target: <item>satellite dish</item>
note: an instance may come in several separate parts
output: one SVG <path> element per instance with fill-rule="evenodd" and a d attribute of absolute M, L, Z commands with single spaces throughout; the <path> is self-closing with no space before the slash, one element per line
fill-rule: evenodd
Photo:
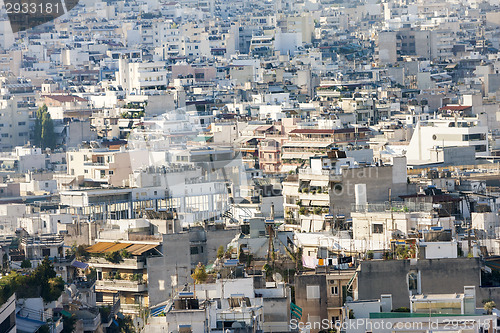
<path fill-rule="evenodd" d="M 283 281 L 283 278 L 281 274 L 279 273 L 274 273 L 273 276 L 274 281 L 279 283 Z"/>
<path fill-rule="evenodd" d="M 353 300 L 354 299 L 350 296 L 347 296 L 346 298 L 346 302 L 352 302 Z"/>
<path fill-rule="evenodd" d="M 243 328 L 243 325 L 239 322 L 235 322 L 233 323 L 231 328 Z"/>

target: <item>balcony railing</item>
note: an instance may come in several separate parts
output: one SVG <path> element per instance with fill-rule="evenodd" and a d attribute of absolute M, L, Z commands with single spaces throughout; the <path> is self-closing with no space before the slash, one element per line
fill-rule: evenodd
<path fill-rule="evenodd" d="M 139 313 L 141 309 L 141 305 L 139 304 L 124 304 L 122 303 L 120 307 L 121 311 L 125 313 L 134 313 L 138 314 Z"/>
<path fill-rule="evenodd" d="M 85 331 L 95 331 L 98 327 L 101 321 L 101 317 L 99 313 L 93 318 L 84 318 L 82 319 L 84 332 Z"/>
<path fill-rule="evenodd" d="M 100 267 L 111 268 L 134 269 L 143 269 L 145 266 L 145 262 L 141 260 L 135 259 L 123 259 L 118 263 L 114 263 L 110 262 L 104 258 L 98 257 L 92 257 L 88 262 L 91 266 Z"/>
<path fill-rule="evenodd" d="M 99 287 L 111 290 L 124 291 L 130 291 L 141 292 L 147 290 L 147 285 L 144 281 L 117 280 L 97 280 L 96 283 L 96 287 Z"/>
<path fill-rule="evenodd" d="M 415 203 L 407 202 L 409 203 L 401 202 L 387 202 L 383 203 L 372 203 L 360 205 L 352 204 L 352 211 L 357 212 L 391 212 L 391 211 L 395 213 L 400 212 L 428 212 L 433 210 L 433 206 L 432 203 Z"/>

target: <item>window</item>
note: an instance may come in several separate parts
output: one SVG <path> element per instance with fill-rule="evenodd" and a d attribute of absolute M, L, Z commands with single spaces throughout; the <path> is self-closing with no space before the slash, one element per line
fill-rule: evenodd
<path fill-rule="evenodd" d="M 319 299 L 320 297 L 320 289 L 319 285 L 315 285 L 311 286 L 307 286 L 306 289 L 307 299 Z"/>
<path fill-rule="evenodd" d="M 195 255 L 199 253 L 198 248 L 197 246 L 192 246 L 190 249 L 190 253 L 191 255 Z"/>
<path fill-rule="evenodd" d="M 42 249 L 42 255 L 43 257 L 50 256 L 50 249 Z"/>
<path fill-rule="evenodd" d="M 109 170 L 108 174 L 111 175 L 115 174 L 114 173 L 114 171 L 113 170 Z"/>
<path fill-rule="evenodd" d="M 331 295 L 338 295 L 338 286 L 331 286 Z"/>
<path fill-rule="evenodd" d="M 3 332 L 7 332 L 11 330 L 15 325 L 16 322 L 15 317 L 15 311 L 13 311 L 10 315 L 5 318 L 3 322 L 0 323 L 0 331 Z"/>
<path fill-rule="evenodd" d="M 418 290 L 418 276 L 416 272 L 410 272 L 408 275 L 408 288 L 410 291 L 417 292 Z"/>
<path fill-rule="evenodd" d="M 473 146 L 475 147 L 475 151 L 478 152 L 485 152 L 486 150 L 486 145 L 475 145 L 477 146 Z"/>
<path fill-rule="evenodd" d="M 383 232 L 383 224 L 374 224 L 372 225 L 373 231 L 373 233 L 376 234 L 382 234 Z"/>

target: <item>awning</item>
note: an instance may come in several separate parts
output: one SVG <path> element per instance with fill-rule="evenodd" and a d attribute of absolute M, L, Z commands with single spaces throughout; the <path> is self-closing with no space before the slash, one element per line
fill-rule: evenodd
<path fill-rule="evenodd" d="M 311 231 L 315 232 L 322 231 L 324 226 L 324 221 L 322 220 L 314 220 L 313 223 L 313 230 Z"/>
<path fill-rule="evenodd" d="M 284 159 L 308 159 L 316 154 L 312 153 L 283 153 L 281 158 Z"/>
<path fill-rule="evenodd" d="M 62 315 L 69 318 L 73 315 L 67 311 L 63 310 L 61 311 L 61 315 Z"/>
<path fill-rule="evenodd" d="M 145 244 L 123 243 L 99 242 L 88 248 L 87 247 L 87 252 L 92 253 L 104 253 L 125 250 L 133 255 L 139 255 L 158 246 L 157 244 Z"/>
<path fill-rule="evenodd" d="M 85 270 L 89 265 L 85 263 L 78 261 L 75 260 L 71 265 L 74 267 L 79 268 Z"/>
<path fill-rule="evenodd" d="M 329 206 L 329 201 L 312 200 L 310 204 L 312 206 L 325 206 L 325 207 Z"/>
<path fill-rule="evenodd" d="M 145 252 L 154 248 L 158 246 L 159 245 L 151 244 L 135 244 L 125 249 L 133 255 L 140 255 Z"/>
<path fill-rule="evenodd" d="M 106 252 L 106 250 L 114 245 L 116 243 L 108 242 L 100 242 L 93 245 L 86 249 L 87 252 L 92 253 L 102 253 Z"/>
<path fill-rule="evenodd" d="M 310 185 L 310 186 L 323 187 L 327 187 L 329 185 L 329 181 L 327 180 L 311 180 Z"/>

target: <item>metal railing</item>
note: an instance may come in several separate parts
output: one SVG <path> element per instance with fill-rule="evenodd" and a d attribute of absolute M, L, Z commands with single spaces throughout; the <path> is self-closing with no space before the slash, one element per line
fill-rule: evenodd
<path fill-rule="evenodd" d="M 428 212 L 433 210 L 433 206 L 432 203 L 422 203 L 400 202 L 387 202 L 381 203 L 371 203 L 359 205 L 353 204 L 350 209 L 355 212 L 417 212 Z"/>

